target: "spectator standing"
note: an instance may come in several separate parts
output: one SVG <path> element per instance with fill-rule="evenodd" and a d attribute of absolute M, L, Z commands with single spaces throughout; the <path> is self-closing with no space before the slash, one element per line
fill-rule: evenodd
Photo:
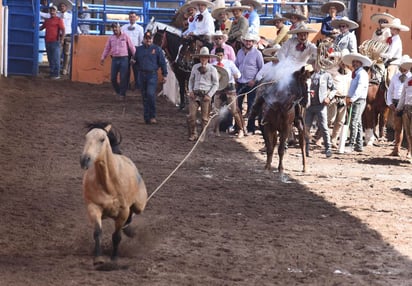
<path fill-rule="evenodd" d="M 146 124 L 157 124 L 156 115 L 156 89 L 158 81 L 158 76 L 157 72 L 159 68 L 161 68 L 163 77 L 163 83 L 166 83 L 167 71 L 167 66 L 163 51 L 159 46 L 153 44 L 153 34 L 148 30 L 144 35 L 143 44 L 137 48 L 134 59 L 138 72 L 141 92 L 144 110 L 144 120 Z"/>
<path fill-rule="evenodd" d="M 213 50 L 212 48 L 211 54 L 214 55 L 216 54 L 216 48 L 223 48 L 225 52 L 223 54 L 224 59 L 226 59 L 230 60 L 234 62 L 236 58 L 236 57 L 235 53 L 233 49 L 230 45 L 226 44 L 226 41 L 228 37 L 227 35 L 222 33 L 222 31 L 217 31 L 212 35 L 212 39 L 215 44 Z M 213 61 L 217 59 L 211 58 L 212 62 Z"/>
<path fill-rule="evenodd" d="M 262 54 L 255 46 L 259 39 L 260 38 L 256 35 L 248 33 L 242 39 L 243 45 L 242 49 L 239 50 L 237 54 L 235 63 L 240 71 L 242 76 L 237 80 L 238 85 L 237 89 L 238 99 L 238 107 L 241 113 L 243 109 L 243 102 L 245 97 L 245 93 L 247 93 L 247 113 L 250 113 L 255 99 L 256 93 L 254 89 L 256 82 L 255 78 L 260 69 L 263 67 L 264 63 Z M 254 134 L 256 128 L 255 123 L 255 119 L 253 118 L 250 120 L 248 120 L 247 127 L 247 132 Z"/>
<path fill-rule="evenodd" d="M 111 26 L 114 35 L 109 36 L 102 54 L 100 64 L 104 66 L 104 61 L 107 56 L 111 55 L 112 62 L 111 67 L 111 82 L 114 89 L 119 98 L 125 100 L 126 93 L 128 86 L 128 78 L 127 78 L 129 66 L 129 54 L 135 54 L 135 48 L 129 37 L 125 34 L 121 32 L 120 24 L 116 23 L 112 23 Z M 120 73 L 120 84 L 117 78 Z"/>
<path fill-rule="evenodd" d="M 207 47 L 202 47 L 199 53 L 193 56 L 200 58 L 200 63 L 196 64 L 192 68 L 188 86 L 189 94 L 189 112 L 187 120 L 188 121 L 189 137 L 189 141 L 193 141 L 197 140 L 198 136 L 196 125 L 196 116 L 198 108 L 201 107 L 201 115 L 202 129 L 207 125 L 209 118 L 211 102 L 212 97 L 219 88 L 218 73 L 215 67 L 209 63 L 209 59 L 217 56 L 209 54 L 209 51 Z"/>
<path fill-rule="evenodd" d="M 121 32 L 128 35 L 132 43 L 135 47 L 136 50 L 138 48 L 137 47 L 142 45 L 143 39 L 144 30 L 143 29 L 140 25 L 136 23 L 137 19 L 137 15 L 135 11 L 130 11 L 129 14 L 129 23 L 122 26 L 121 28 Z M 132 69 L 135 83 L 135 89 L 139 89 L 139 83 L 138 78 L 139 80 L 138 71 L 136 65 L 131 65 L 131 66 L 128 70 L 128 76 L 127 74 L 129 89 L 131 86 L 131 80 L 130 78 L 131 74 L 130 69 Z M 132 58 L 133 58 L 134 54 L 129 54 L 129 63 Z"/>
<path fill-rule="evenodd" d="M 400 156 L 400 149 L 403 138 L 402 115 L 396 111 L 405 81 L 412 76 L 411 72 L 405 68 L 411 65 L 412 60 L 408 55 L 404 55 L 401 60 L 391 62 L 396 65 L 399 61 L 399 70 L 392 78 L 389 86 L 387 92 L 387 96 L 386 100 L 389 107 L 391 111 L 390 116 L 395 133 L 395 138 L 394 147 L 393 151 L 388 156 Z"/>
<path fill-rule="evenodd" d="M 86 11 L 88 10 L 88 6 L 87 4 L 83 2 L 81 7 L 79 4 L 78 11 L 78 18 L 82 20 L 90 20 L 91 17 L 90 12 Z M 82 35 L 88 35 L 90 32 L 90 25 L 88 24 L 80 24 L 79 27 L 80 31 Z"/>
<path fill-rule="evenodd" d="M 349 147 L 347 151 L 349 153 L 354 150 L 358 152 L 363 152 L 363 137 L 362 114 L 365 108 L 369 82 L 369 77 L 364 67 L 368 67 L 372 64 L 371 60 L 367 57 L 357 53 L 352 53 L 343 56 L 342 61 L 347 65 L 352 65 L 353 70 L 352 75 L 352 79 L 346 101 L 347 106 L 352 109 L 349 130 L 350 130 Z"/>
<path fill-rule="evenodd" d="M 65 36 L 63 42 L 62 48 L 63 56 L 62 75 L 66 75 L 69 73 L 70 65 L 71 48 L 72 26 L 72 11 L 71 13 L 72 6 L 71 2 L 67 1 L 63 1 L 65 2 L 60 2 L 58 6 L 59 10 L 58 16 L 63 19 L 63 20 L 65 27 Z"/>
<path fill-rule="evenodd" d="M 49 9 L 50 18 L 45 19 L 43 24 L 40 26 L 40 30 L 46 30 L 45 37 L 46 49 L 50 70 L 50 79 L 60 79 L 60 57 L 61 45 L 63 42 L 65 34 L 65 27 L 62 19 L 57 16 L 57 7 L 53 5 Z"/>

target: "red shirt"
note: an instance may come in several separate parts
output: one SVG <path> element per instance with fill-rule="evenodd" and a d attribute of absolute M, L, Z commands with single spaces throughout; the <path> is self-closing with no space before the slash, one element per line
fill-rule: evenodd
<path fill-rule="evenodd" d="M 40 29 L 41 30 L 46 29 L 45 38 L 45 42 L 49 43 L 50 42 L 54 42 L 59 41 L 59 38 L 60 34 L 64 34 L 65 29 L 64 24 L 62 19 L 58 17 L 51 17 L 53 18 L 46 19 Z"/>

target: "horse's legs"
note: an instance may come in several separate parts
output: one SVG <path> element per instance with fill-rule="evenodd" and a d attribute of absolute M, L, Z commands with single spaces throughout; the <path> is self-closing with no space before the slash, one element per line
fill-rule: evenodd
<path fill-rule="evenodd" d="M 302 117 L 297 118 L 299 119 L 295 119 L 294 124 L 295 122 L 295 126 L 298 130 L 298 135 L 299 143 L 302 155 L 302 160 L 303 168 L 302 172 L 306 172 L 306 148 L 305 131 L 305 127 L 304 122 Z"/>
<path fill-rule="evenodd" d="M 129 212 L 131 211 L 127 210 L 120 212 L 119 216 L 115 221 L 115 230 L 112 235 L 112 251 L 111 260 L 114 261 L 117 259 L 118 255 L 118 249 L 121 239 L 121 234 L 123 227 L 130 216 Z"/>
<path fill-rule="evenodd" d="M 271 131 L 270 124 L 266 124 L 265 126 L 264 124 L 264 132 L 263 132 L 266 149 L 267 160 L 266 161 L 265 170 L 271 171 L 271 165 L 275 146 L 277 142 L 277 137 L 276 132 L 278 131 L 272 130 Z"/>
<path fill-rule="evenodd" d="M 280 132 L 280 137 L 278 149 L 278 154 L 279 158 L 278 169 L 279 173 L 282 175 L 284 171 L 283 163 L 283 159 L 285 152 L 286 141 L 289 133 L 290 132 L 290 128 L 285 126 L 283 127 L 287 129 L 284 129 L 284 130 Z M 290 125 L 289 122 L 288 125 Z"/>
<path fill-rule="evenodd" d="M 102 255 L 101 245 L 102 233 L 102 214 L 99 208 L 92 204 L 89 204 L 87 207 L 90 221 L 94 224 L 94 231 L 93 235 L 95 243 L 94 250 L 94 260 L 93 264 L 96 265 L 104 263 L 104 261 Z"/>

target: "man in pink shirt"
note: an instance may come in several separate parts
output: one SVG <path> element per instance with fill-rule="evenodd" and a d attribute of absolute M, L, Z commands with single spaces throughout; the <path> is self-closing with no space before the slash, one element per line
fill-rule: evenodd
<path fill-rule="evenodd" d="M 106 57 L 110 54 L 112 58 L 111 73 L 111 82 L 114 89 L 116 93 L 121 99 L 125 100 L 126 93 L 128 86 L 128 79 L 129 61 L 128 56 L 130 51 L 131 56 L 135 54 L 135 47 L 131 41 L 131 40 L 126 34 L 121 32 L 120 25 L 117 23 L 113 23 L 111 26 L 113 31 L 113 35 L 111 35 L 108 39 L 101 57 L 100 65 L 104 65 L 104 61 Z M 120 72 L 120 84 L 118 83 L 117 78 Z"/>
<path fill-rule="evenodd" d="M 215 48 L 223 48 L 224 50 L 224 59 L 226 59 L 230 60 L 234 62 L 236 60 L 236 56 L 234 50 L 231 45 L 226 44 L 226 40 L 229 39 L 227 35 L 222 33 L 222 31 L 218 30 L 212 35 L 212 39 L 214 43 L 214 47 L 211 52 L 212 56 L 216 54 L 215 50 L 217 49 Z M 213 61 L 218 61 L 216 60 L 212 58 Z"/>

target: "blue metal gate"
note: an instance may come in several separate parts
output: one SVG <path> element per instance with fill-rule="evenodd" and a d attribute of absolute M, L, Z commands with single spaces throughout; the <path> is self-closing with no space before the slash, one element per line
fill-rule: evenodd
<path fill-rule="evenodd" d="M 7 5 L 9 10 L 8 21 L 8 56 L 7 60 L 8 68 L 8 74 L 13 75 L 38 75 L 38 52 L 39 30 L 39 0 L 6 0 L 4 5 Z"/>

